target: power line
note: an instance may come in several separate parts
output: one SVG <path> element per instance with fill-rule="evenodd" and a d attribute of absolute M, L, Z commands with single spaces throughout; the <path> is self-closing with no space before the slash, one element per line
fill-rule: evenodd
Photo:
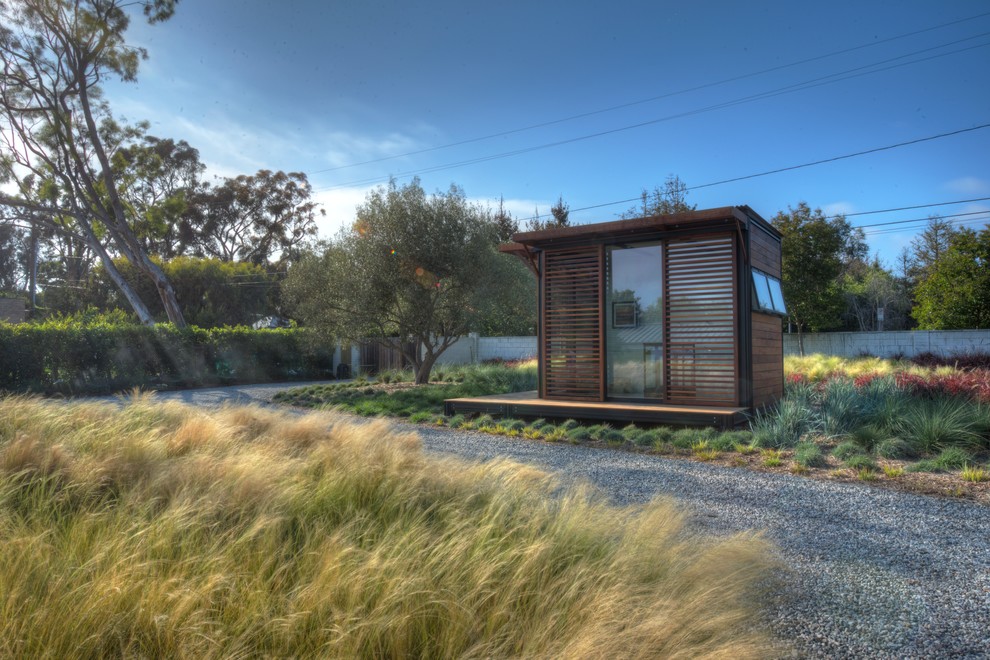
<path fill-rule="evenodd" d="M 906 210 L 913 210 L 921 208 L 925 208 L 975 202 L 990 200 L 990 197 L 981 197 L 962 200 L 902 207 L 887 209 L 841 214 L 834 215 L 828 217 L 850 217 L 883 213 Z"/>
<path fill-rule="evenodd" d="M 829 58 L 867 48 L 989 16 L 990 12 L 985 13 L 874 41 L 777 66 L 696 86 L 586 112 L 546 121 L 526 126 L 403 153 L 312 171 L 308 174 L 318 174 L 387 161 L 441 150 L 533 130 L 647 103 L 719 86 Z"/>
<path fill-rule="evenodd" d="M 424 168 L 386 177 L 378 176 L 315 188 L 314 193 L 340 188 L 387 181 L 396 178 L 406 178 L 519 155 L 636 129 L 669 121 L 775 97 L 860 77 L 989 46 L 988 42 L 880 68 L 873 68 L 912 56 L 990 35 L 986 32 L 880 61 L 771 90 L 667 116 L 552 142 Z"/>
<path fill-rule="evenodd" d="M 952 136 L 967 132 L 979 130 L 990 127 L 990 122 L 976 126 L 916 139 L 908 141 L 806 163 L 776 169 L 754 174 L 748 175 L 687 187 L 686 191 L 695 190 L 733 182 L 765 176 L 776 173 L 804 168 L 826 163 L 893 149 Z M 572 213 L 639 201 L 641 200 L 641 196 L 629 198 L 569 209 Z M 551 214 L 540 214 L 527 219 L 534 220 L 549 216 Z M 945 205 L 964 202 L 946 202 L 939 205 Z M 990 198 L 979 198 L 971 201 L 982 201 Z M 870 212 L 875 213 L 886 212 L 887 210 Z M 922 208 L 930 205 L 923 205 L 916 208 Z"/>
<path fill-rule="evenodd" d="M 967 228 L 971 226 L 985 225 L 990 227 L 990 214 L 980 218 L 967 219 L 948 222 L 958 228 Z M 873 238 L 888 234 L 895 234 L 902 233 L 906 231 L 911 231 L 916 232 L 924 227 L 919 225 L 915 227 L 894 228 L 870 232 L 866 232 L 866 236 Z"/>
<path fill-rule="evenodd" d="M 687 190 L 693 190 L 760 177 L 772 174 L 804 168 L 884 151 L 952 136 L 985 128 L 990 127 L 990 123 L 973 127 L 899 143 L 820 160 L 793 166 L 786 167 L 750 175 L 742 176 L 687 188 Z"/>
<path fill-rule="evenodd" d="M 924 217 L 926 218 L 916 218 L 865 225 L 859 225 L 857 228 L 884 227 L 892 225 L 898 225 L 919 222 L 926 222 L 932 218 Z M 978 215 L 984 215 L 990 213 L 988 210 L 976 211 L 952 214 L 940 217 L 941 220 L 949 221 L 954 218 L 961 218 Z"/>

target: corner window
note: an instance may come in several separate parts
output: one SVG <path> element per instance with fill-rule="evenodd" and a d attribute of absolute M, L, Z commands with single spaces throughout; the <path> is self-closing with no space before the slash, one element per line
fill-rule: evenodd
<path fill-rule="evenodd" d="M 754 294 L 753 299 L 754 310 L 766 313 L 786 315 L 787 313 L 782 291 L 781 283 L 779 279 L 754 269 L 752 273 Z"/>

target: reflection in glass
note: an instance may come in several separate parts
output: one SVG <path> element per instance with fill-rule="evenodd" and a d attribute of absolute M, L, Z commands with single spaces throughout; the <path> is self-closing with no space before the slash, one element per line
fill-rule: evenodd
<path fill-rule="evenodd" d="M 767 276 L 773 300 L 773 309 L 780 314 L 787 314 L 786 306 L 785 305 L 780 282 L 777 278 Z"/>
<path fill-rule="evenodd" d="M 630 248 L 612 247 L 607 252 L 606 277 L 606 314 L 607 394 L 611 397 L 660 399 L 663 382 L 663 350 L 661 245 L 639 245 Z"/>

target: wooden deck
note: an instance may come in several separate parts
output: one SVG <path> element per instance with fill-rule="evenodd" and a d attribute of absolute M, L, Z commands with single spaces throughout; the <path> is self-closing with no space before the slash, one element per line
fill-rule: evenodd
<path fill-rule="evenodd" d="M 496 416 L 519 418 L 534 417 L 607 421 L 620 423 L 663 424 L 699 426 L 713 426 L 725 429 L 737 426 L 747 421 L 747 408 L 656 404 L 650 403 L 610 402 L 585 402 L 538 399 L 536 391 L 524 392 L 468 398 L 449 399 L 445 401 L 445 415 L 486 413 Z"/>

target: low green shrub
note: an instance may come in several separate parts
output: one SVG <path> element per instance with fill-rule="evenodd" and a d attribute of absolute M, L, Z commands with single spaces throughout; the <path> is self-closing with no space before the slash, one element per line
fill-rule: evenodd
<path fill-rule="evenodd" d="M 170 325 L 146 326 L 104 322 L 86 325 L 73 320 L 56 319 L 40 324 L 0 324 L 0 390 L 19 393 L 28 392 L 51 394 L 91 394 L 108 393 L 140 387 L 184 387 L 236 383 L 332 378 L 332 352 L 317 346 L 304 329 L 255 330 L 241 327 L 204 329 L 193 327 L 178 329 Z"/>
<path fill-rule="evenodd" d="M 452 416 L 448 419 L 447 424 L 450 428 L 458 428 L 462 426 L 465 420 L 465 416 L 462 414 L 457 414 Z"/>
<path fill-rule="evenodd" d="M 436 418 L 436 415 L 429 412 L 420 411 L 422 412 L 416 412 L 410 415 L 409 416 L 409 421 L 413 423 L 433 422 Z"/>
<path fill-rule="evenodd" d="M 568 431 L 577 427 L 581 425 L 575 420 L 573 419 L 567 419 L 559 425 L 560 427 L 567 431 Z"/>

